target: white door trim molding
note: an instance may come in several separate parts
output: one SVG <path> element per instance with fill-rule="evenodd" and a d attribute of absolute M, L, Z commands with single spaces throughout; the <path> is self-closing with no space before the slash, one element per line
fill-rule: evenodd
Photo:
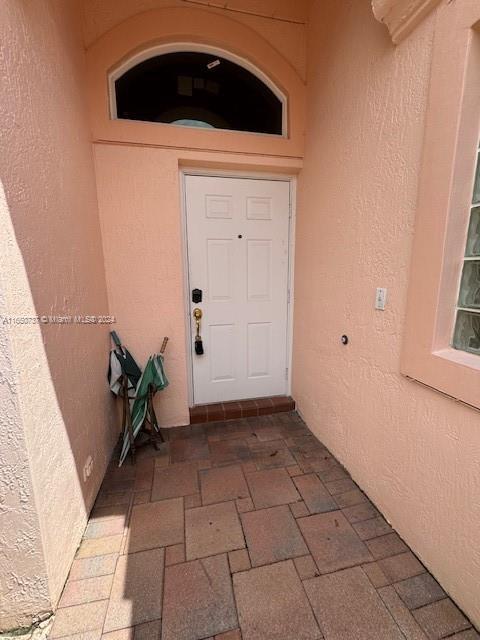
<path fill-rule="evenodd" d="M 440 0 L 372 0 L 372 8 L 375 18 L 387 26 L 393 42 L 397 44 L 407 37 L 435 6 L 439 4 Z"/>
<path fill-rule="evenodd" d="M 289 231 L 288 244 L 289 248 L 288 271 L 288 277 L 287 334 L 287 367 L 286 394 L 291 395 L 292 378 L 294 297 L 295 228 L 296 222 L 296 201 L 297 181 L 296 176 L 287 174 L 251 171 L 207 169 L 195 167 L 182 166 L 179 170 L 180 176 L 180 185 L 182 236 L 183 284 L 184 293 L 183 298 L 185 326 L 185 344 L 187 369 L 188 401 L 189 407 L 193 406 L 194 389 L 193 384 L 192 323 L 190 315 L 190 295 L 188 249 L 186 200 L 186 176 L 224 177 L 289 182 L 290 205 Z"/>

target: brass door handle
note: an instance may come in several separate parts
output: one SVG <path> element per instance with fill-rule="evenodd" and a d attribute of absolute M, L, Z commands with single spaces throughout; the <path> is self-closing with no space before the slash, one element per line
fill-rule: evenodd
<path fill-rule="evenodd" d="M 193 311 L 193 317 L 195 318 L 196 330 L 196 337 L 200 337 L 200 331 L 201 319 L 203 315 L 201 309 L 197 308 L 196 307 Z"/>
<path fill-rule="evenodd" d="M 198 355 L 203 355 L 204 351 L 203 346 L 203 342 L 200 333 L 201 319 L 203 315 L 202 310 L 196 307 L 193 311 L 193 316 L 195 319 L 196 328 L 195 343 L 195 353 Z"/>

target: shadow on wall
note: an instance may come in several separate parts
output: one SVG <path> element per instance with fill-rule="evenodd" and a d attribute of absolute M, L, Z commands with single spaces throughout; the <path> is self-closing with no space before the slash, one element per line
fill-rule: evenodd
<path fill-rule="evenodd" d="M 7 427 L 1 439 L 0 474 L 0 537 L 2 549 L 0 556 L 0 630 L 30 624 L 32 618 L 27 614 L 50 610 L 55 606 L 107 465 L 109 454 L 117 437 L 114 429 L 110 428 L 112 412 L 105 376 L 108 344 L 108 327 L 70 323 L 67 319 L 40 317 L 46 310 L 36 308 L 21 250 L 18 244 L 3 185 L 0 181 L 0 346 L 2 361 L 8 354 L 11 366 L 11 378 L 4 369 L 0 374 L 3 422 Z M 100 425 L 88 403 L 89 393 L 95 406 L 104 405 L 105 426 Z M 71 389 L 59 399 L 57 387 L 59 377 L 64 377 L 61 386 Z M 87 450 L 96 471 L 91 478 L 86 467 Z M 54 350 L 55 375 L 48 356 L 49 348 Z M 62 349 L 63 367 L 59 370 L 58 346 Z M 78 389 L 79 377 L 85 383 Z"/>
<path fill-rule="evenodd" d="M 21 600 L 23 611 L 38 613 L 50 611 L 56 604 L 105 470 L 109 459 L 95 460 L 99 476 L 92 484 L 86 476 L 75 430 L 86 418 L 72 388 L 72 396 L 60 404 L 46 349 L 46 332 L 78 331 L 77 324 L 47 322 L 38 317 L 21 251 L 16 238 L 3 186 L 0 181 L 0 364 L 9 361 L 6 355 L 11 354 L 12 376 L 7 375 L 6 366 L 0 372 L 0 407 L 8 429 L 0 432 L 0 514 L 9 517 L 0 520 L 0 539 L 2 546 L 0 557 L 0 630 L 30 625 L 32 616 L 15 614 L 11 604 Z M 165 548 L 139 549 L 128 535 L 127 523 L 133 497 L 132 489 L 150 486 L 155 459 L 164 460 L 168 445 L 163 445 L 159 455 L 149 446 L 139 450 L 134 468 L 129 455 L 121 469 L 117 469 L 118 459 L 113 460 L 95 506 L 93 523 L 86 529 L 84 541 L 77 554 L 77 559 L 94 561 L 93 579 L 113 582 L 112 598 L 121 604 L 107 613 L 107 600 L 92 603 L 98 615 L 92 615 L 90 622 L 111 631 L 136 626 L 143 632 L 159 634 L 161 613 Z M 84 601 L 81 596 L 89 586 L 89 578 L 74 564 L 60 600 L 51 637 L 62 637 L 70 632 L 72 609 Z M 97 366 L 101 388 L 92 388 L 92 393 L 105 395 L 105 405 L 111 416 L 118 417 L 116 402 L 110 398 L 105 372 L 108 352 L 108 327 L 80 326 L 81 335 L 76 340 L 88 340 L 94 330 L 99 345 Z M 98 442 L 98 421 L 90 424 L 87 419 L 80 437 L 91 444 L 96 441 L 100 453 L 110 452 L 119 430 L 102 431 L 104 442 Z M 107 549 L 118 552 L 107 576 L 102 575 L 101 565 L 110 555 Z M 79 362 L 69 353 L 64 353 L 66 367 L 74 370 Z M 148 525 L 153 536 L 164 531 L 156 520 Z M 142 624 L 146 614 L 150 615 L 158 610 L 158 620 Z M 183 525 L 178 521 L 174 534 L 183 540 Z M 52 591 L 51 578 L 58 578 L 58 596 Z M 149 589 L 143 589 L 147 575 Z M 8 472 L 14 466 L 15 474 Z"/>
<path fill-rule="evenodd" d="M 0 77 L 6 81 L 1 91 L 2 149 L 0 171 L 5 188 L 0 224 L 0 284 L 6 293 L 5 315 L 23 317 L 109 313 L 91 141 L 92 133 L 87 119 L 85 55 L 76 9 L 81 3 L 41 0 L 20 3 L 16 0 L 3 0 L 0 4 Z M 89 512 L 104 474 L 118 431 L 112 423 L 114 412 L 105 378 L 110 326 L 57 321 L 42 323 L 29 321 L 0 326 L 0 348 L 11 350 L 14 378 L 8 391 L 12 405 L 18 406 L 19 422 L 11 426 L 20 433 L 25 451 L 22 475 L 7 485 L 7 501 L 29 503 L 33 529 L 19 534 L 14 526 L 0 532 L 0 541 L 19 552 L 6 558 L 0 550 L 0 568 L 6 569 L 0 577 L 0 627 L 21 624 L 29 613 L 44 609 L 46 600 L 55 608 Z M 243 150 L 298 156 L 303 148 L 304 85 L 296 70 L 256 31 L 216 15 L 213 36 L 208 34 L 214 13 L 193 11 L 189 23 L 181 23 L 182 29 L 188 26 L 198 41 L 211 40 L 223 43 L 231 30 L 235 50 L 257 47 L 257 59 L 274 69 L 296 95 L 290 110 L 295 138 L 264 140 L 248 136 L 234 138 L 244 141 Z M 104 41 L 106 59 L 120 60 L 115 47 L 124 49 L 124 28 L 128 37 L 149 42 L 138 30 L 139 22 L 157 38 L 159 26 L 166 31 L 165 21 L 153 21 L 146 12 Z M 99 78 L 99 125 L 110 131 L 113 122 L 104 117 L 105 76 L 97 43 L 88 50 L 96 63 L 94 79 Z M 170 36 L 178 34 L 180 11 L 168 8 Z M 304 54 L 297 33 L 291 44 L 300 65 Z M 178 378 L 184 380 L 184 359 L 177 357 Z M 189 150 L 193 133 L 181 127 Z M 208 132 L 195 131 L 201 149 Z M 224 150 L 231 151 L 233 145 L 225 132 Z M 177 290 L 180 275 L 167 273 Z M 31 560 L 30 541 L 35 543 L 36 564 Z M 172 128 L 173 143 L 178 146 L 180 132 Z M 282 29 L 277 38 L 289 44 Z M 115 136 L 122 123 L 113 123 Z M 11 438 L 2 454 L 12 448 Z M 25 563 L 15 564 L 23 553 Z M 112 255 L 118 255 L 118 246 L 112 249 Z"/>
<path fill-rule="evenodd" d="M 3 313 L 12 321 L 0 325 L 1 349 L 8 348 L 12 355 L 12 382 L 3 383 L 2 394 L 9 396 L 9 404 L 17 413 L 16 421 L 7 422 L 9 437 L 2 450 L 1 489 L 6 494 L 5 503 L 12 504 L 0 520 L 0 628 L 28 625 L 36 613 L 56 606 L 94 499 L 101 482 L 116 438 L 108 389 L 105 379 L 109 327 L 81 323 L 35 322 L 36 315 L 108 314 L 108 305 L 90 132 L 85 101 L 85 60 L 77 2 L 1 0 L 0 9 L 1 147 L 0 174 L 3 185 L 0 227 L 0 281 L 5 297 Z M 9 457 L 20 442 L 24 450 L 21 467 L 12 471 Z M 20 518 L 29 504 L 30 521 Z M 2 554 L 3 549 L 13 549 L 13 553 Z"/>

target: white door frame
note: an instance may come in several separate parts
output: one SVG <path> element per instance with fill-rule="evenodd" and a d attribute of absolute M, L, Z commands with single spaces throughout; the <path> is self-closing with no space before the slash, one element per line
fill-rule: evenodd
<path fill-rule="evenodd" d="M 192 352 L 193 328 L 190 313 L 190 301 L 191 289 L 189 281 L 188 245 L 187 230 L 186 193 L 186 176 L 225 177 L 289 182 L 290 202 L 289 201 L 290 212 L 288 236 L 288 280 L 287 285 L 289 294 L 287 304 L 287 363 L 288 371 L 286 385 L 286 394 L 291 395 L 292 352 L 293 342 L 294 274 L 295 247 L 296 201 L 297 180 L 296 176 L 286 174 L 261 172 L 220 170 L 211 170 L 195 167 L 180 167 L 180 187 L 182 238 L 183 286 L 183 301 L 185 324 L 185 340 L 187 371 L 188 399 L 189 408 L 193 406 L 193 363 Z"/>

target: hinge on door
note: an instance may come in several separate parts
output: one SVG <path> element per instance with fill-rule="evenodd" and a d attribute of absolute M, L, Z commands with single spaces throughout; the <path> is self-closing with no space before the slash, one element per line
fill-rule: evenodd
<path fill-rule="evenodd" d="M 288 380 L 288 368 L 286 368 L 285 371 L 285 380 Z"/>
<path fill-rule="evenodd" d="M 287 304 L 290 304 L 290 291 L 288 288 L 287 293 Z"/>

